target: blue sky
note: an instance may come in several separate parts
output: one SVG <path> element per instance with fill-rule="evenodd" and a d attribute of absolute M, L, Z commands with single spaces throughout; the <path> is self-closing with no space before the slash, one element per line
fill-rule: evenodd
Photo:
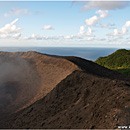
<path fill-rule="evenodd" d="M 83 2 L 59 1 L 49 1 L 31 2 L 27 1 L 19 2 L 18 1 L 4 2 L 0 1 L 0 46 L 47 46 L 52 47 L 50 46 L 81 47 L 121 47 L 130 48 L 130 14 L 129 16 L 130 9 L 130 5 L 128 1 L 123 2 L 119 1 L 114 2 L 112 1 L 102 1 L 93 2 L 95 1 Z"/>

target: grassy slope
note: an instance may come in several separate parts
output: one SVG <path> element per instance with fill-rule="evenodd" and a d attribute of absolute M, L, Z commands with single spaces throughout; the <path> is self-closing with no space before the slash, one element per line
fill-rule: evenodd
<path fill-rule="evenodd" d="M 110 55 L 105 57 L 99 57 L 95 62 L 98 64 L 108 68 L 119 72 L 125 74 L 130 75 L 130 50 L 122 49 L 120 49 Z"/>

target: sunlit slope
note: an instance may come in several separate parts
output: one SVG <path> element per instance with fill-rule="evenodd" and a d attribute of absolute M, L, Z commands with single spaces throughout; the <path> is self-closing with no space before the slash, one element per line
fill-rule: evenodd
<path fill-rule="evenodd" d="M 106 67 L 110 69 L 112 69 L 125 74 L 130 75 L 130 50 L 122 49 L 120 49 L 110 55 L 105 57 L 99 57 L 95 62 L 100 65 Z"/>
<path fill-rule="evenodd" d="M 0 52 L 0 107 L 1 111 L 8 112 L 14 112 L 26 107 L 27 106 L 38 100 L 43 97 L 49 92 L 63 79 L 68 75 L 74 71 L 79 69 L 76 65 L 69 61 L 63 58 L 53 57 L 48 55 L 44 55 L 36 52 L 18 52 L 14 53 L 4 52 Z"/>

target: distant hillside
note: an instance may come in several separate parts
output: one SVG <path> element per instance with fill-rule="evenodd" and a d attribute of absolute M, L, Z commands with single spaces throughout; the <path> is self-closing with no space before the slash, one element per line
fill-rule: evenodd
<path fill-rule="evenodd" d="M 112 69 L 125 74 L 130 75 L 130 50 L 122 49 L 120 49 L 110 55 L 105 57 L 99 57 L 95 62 L 100 65 L 106 67 L 110 69 Z"/>

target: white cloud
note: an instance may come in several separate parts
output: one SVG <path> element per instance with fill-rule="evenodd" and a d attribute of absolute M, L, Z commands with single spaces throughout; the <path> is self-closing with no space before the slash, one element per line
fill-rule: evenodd
<path fill-rule="evenodd" d="M 8 34 L 0 34 L 0 38 L 8 38 Z"/>
<path fill-rule="evenodd" d="M 50 25 L 45 25 L 45 27 L 44 25 L 42 29 L 45 30 L 53 30 L 53 27 Z"/>
<path fill-rule="evenodd" d="M 85 31 L 86 26 L 85 28 L 85 26 L 81 26 L 79 30 L 79 31 L 78 35 L 81 36 L 79 35 L 84 35 Z"/>
<path fill-rule="evenodd" d="M 84 26 L 80 26 L 80 27 L 79 31 L 77 35 L 69 35 L 64 37 L 64 39 L 83 39 L 88 37 L 89 41 L 92 37 L 94 37 L 92 34 L 92 29 L 90 27 Z M 91 37 L 91 38 L 90 39 L 90 37 Z"/>
<path fill-rule="evenodd" d="M 119 33 L 117 29 L 114 29 L 114 31 L 113 35 L 115 36 L 119 35 Z"/>
<path fill-rule="evenodd" d="M 87 26 L 81 26 L 79 30 L 79 33 L 77 34 L 77 37 L 86 37 L 86 36 L 89 36 L 92 35 L 92 29 L 89 27 L 87 28 Z M 87 29 L 86 28 L 87 28 Z"/>
<path fill-rule="evenodd" d="M 32 34 L 31 36 L 27 37 L 23 37 L 23 40 L 58 40 L 62 38 L 63 40 L 64 37 L 63 36 L 59 36 L 47 37 L 39 35 Z M 68 38 L 69 40 L 69 37 Z"/>
<path fill-rule="evenodd" d="M 89 37 L 88 40 L 93 40 L 95 36 L 94 37 L 93 32 L 91 28 L 89 27 L 92 26 L 96 26 L 99 20 L 100 20 L 108 16 L 109 14 L 108 10 L 96 10 L 98 11 L 94 12 L 100 16 L 96 16 L 96 15 L 92 17 L 85 20 L 86 25 L 80 27 L 78 34 L 77 33 L 76 37 L 81 38 Z M 103 26 L 107 26 L 109 25 L 105 25 Z"/>
<path fill-rule="evenodd" d="M 79 30 L 78 34 L 74 35 L 60 36 L 46 37 L 33 34 L 31 36 L 25 37 L 24 36 L 23 40 L 57 40 L 72 39 L 80 39 L 88 37 L 94 37 L 92 34 L 93 31 L 92 30 L 89 26 L 88 28 L 85 24 L 85 26 L 81 26 Z M 50 25 L 47 25 L 43 27 L 44 29 L 48 30 L 54 28 Z"/>
<path fill-rule="evenodd" d="M 92 34 L 92 30 L 89 26 L 88 29 L 87 36 L 90 36 Z"/>
<path fill-rule="evenodd" d="M 8 34 L 0 34 L 0 38 L 5 39 L 9 38 L 14 39 L 19 39 L 21 37 L 21 33 L 17 33 L 12 35 Z"/>
<path fill-rule="evenodd" d="M 122 34 L 125 34 L 127 31 L 126 27 L 122 27 Z"/>
<path fill-rule="evenodd" d="M 26 15 L 30 15 L 33 14 L 29 12 L 28 9 L 19 9 L 13 8 L 8 12 L 10 13 L 6 13 L 5 12 L 4 17 L 8 17 L 12 15 L 16 15 L 15 16 L 22 14 Z"/>
<path fill-rule="evenodd" d="M 90 18 L 85 20 L 85 21 L 87 25 L 87 26 L 91 26 L 96 25 L 99 19 L 97 16 L 94 16 Z"/>
<path fill-rule="evenodd" d="M 130 27 L 130 21 L 127 21 L 125 25 L 123 26 L 127 27 Z"/>
<path fill-rule="evenodd" d="M 21 33 L 17 33 L 11 36 L 13 37 L 11 38 L 18 39 L 21 37 Z"/>
<path fill-rule="evenodd" d="M 10 23 L 12 25 L 16 23 L 19 19 L 18 18 L 16 19 Z"/>
<path fill-rule="evenodd" d="M 93 41 L 94 39 L 94 37 L 90 37 L 86 40 L 89 41 Z"/>
<path fill-rule="evenodd" d="M 121 36 L 125 33 L 125 29 L 123 33 L 123 30 L 119 31 L 116 29 L 114 29 L 113 33 L 108 34 L 108 36 L 112 37 L 117 36 Z"/>
<path fill-rule="evenodd" d="M 21 35 L 20 31 L 21 33 L 21 28 L 16 27 L 15 23 L 18 21 L 18 18 L 16 19 L 10 23 L 5 25 L 4 27 L 0 28 L 0 38 L 8 38 L 19 39 Z"/>
<path fill-rule="evenodd" d="M 109 15 L 108 10 L 97 10 L 96 13 L 97 14 L 101 15 L 98 17 L 103 18 L 104 18 Z"/>
<path fill-rule="evenodd" d="M 96 14 L 99 14 L 99 16 L 94 16 L 90 18 L 85 20 L 86 25 L 89 26 L 95 26 L 98 22 L 100 20 L 108 16 L 109 15 L 108 10 L 98 10 L 97 9 Z"/>
<path fill-rule="evenodd" d="M 88 39 L 83 39 L 89 41 L 95 41 L 93 40 L 100 41 L 105 41 L 107 39 L 103 38 L 95 38 L 95 36 L 91 36 L 91 37 L 86 38 Z"/>
<path fill-rule="evenodd" d="M 83 11 L 92 9 L 96 9 L 109 10 L 121 9 L 126 7 L 129 6 L 129 1 L 86 1 L 88 2 L 84 2 L 84 7 L 80 10 Z"/>
<path fill-rule="evenodd" d="M 35 33 L 34 35 L 33 33 L 31 36 L 32 39 L 35 39 L 36 37 Z"/>
<path fill-rule="evenodd" d="M 73 35 L 68 36 L 70 35 L 63 37 L 66 39 L 72 39 L 76 37 Z"/>
<path fill-rule="evenodd" d="M 13 33 L 17 33 L 21 31 L 21 28 L 17 28 L 16 25 L 13 25 L 19 20 L 17 19 L 16 19 L 10 23 L 5 25 L 4 27 L 0 28 L 0 33 L 6 34 Z"/>
<path fill-rule="evenodd" d="M 114 29 L 113 33 L 107 34 L 107 35 L 111 37 L 118 36 L 122 36 L 126 34 L 128 30 L 127 29 L 129 26 L 130 28 L 130 21 L 126 21 L 125 26 L 124 24 L 121 30 L 115 29 Z"/>
<path fill-rule="evenodd" d="M 60 36 L 46 37 L 33 34 L 32 35 L 28 37 L 27 37 L 22 38 L 25 40 L 57 40 L 72 39 L 80 39 L 90 37 L 94 37 L 92 34 L 92 30 L 89 26 L 86 30 L 86 27 L 82 26 L 81 25 L 79 32 L 80 30 L 80 33 L 76 34 L 78 35 L 70 35 L 64 36 Z M 83 33 L 81 33 L 81 31 L 82 29 Z"/>
<path fill-rule="evenodd" d="M 28 37 L 25 37 L 22 39 L 26 40 L 30 40 L 35 39 L 35 41 L 38 37 L 39 39 L 39 36 L 37 36 L 34 34 L 32 34 L 32 35 Z"/>

